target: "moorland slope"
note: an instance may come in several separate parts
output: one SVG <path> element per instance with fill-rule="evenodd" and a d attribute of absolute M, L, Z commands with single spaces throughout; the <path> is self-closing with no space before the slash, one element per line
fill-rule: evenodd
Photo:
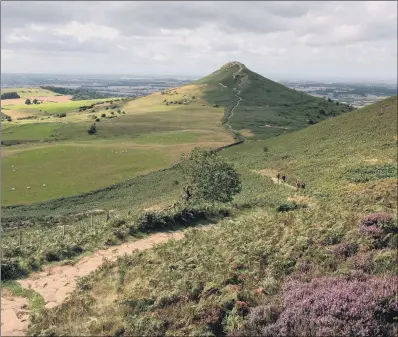
<path fill-rule="evenodd" d="M 226 150 L 221 153 L 235 163 L 243 179 L 243 190 L 235 199 L 232 207 L 242 210 L 239 217 L 222 221 L 206 232 L 192 231 L 179 241 L 173 240 L 149 250 L 121 258 L 115 263 L 108 263 L 94 273 L 80 281 L 77 290 L 59 307 L 43 311 L 31 321 L 30 331 L 38 334 L 97 335 L 195 335 L 199 336 L 291 335 L 312 334 L 355 335 L 360 330 L 363 335 L 393 336 L 394 300 L 396 296 L 396 270 L 397 227 L 396 223 L 397 199 L 397 96 L 314 125 L 300 131 L 261 141 L 252 141 Z M 285 184 L 275 184 L 272 179 L 278 172 L 285 173 L 291 186 L 297 178 L 306 182 L 306 189 L 297 191 Z M 313 304 L 310 308 L 302 298 L 310 298 Z"/>

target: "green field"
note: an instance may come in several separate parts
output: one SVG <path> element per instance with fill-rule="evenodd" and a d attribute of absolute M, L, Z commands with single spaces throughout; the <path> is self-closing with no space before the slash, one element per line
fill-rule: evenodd
<path fill-rule="evenodd" d="M 22 98 L 46 97 L 55 95 L 54 92 L 40 88 L 36 87 L 26 88 L 1 88 L 1 93 L 11 92 L 15 92 Z M 6 103 L 7 100 L 3 100 L 3 104 Z"/>
<path fill-rule="evenodd" d="M 33 104 L 28 105 L 24 104 L 9 104 L 5 101 L 2 106 L 2 108 L 17 110 L 20 110 L 25 112 L 29 112 L 33 115 L 37 115 L 39 116 L 49 114 L 53 114 L 71 111 L 73 111 L 84 105 L 90 105 L 97 102 L 103 102 L 110 99 L 97 99 L 93 100 L 72 101 L 62 102 L 45 102 L 37 105 Z"/>
<path fill-rule="evenodd" d="M 163 102 L 164 98 L 158 94 L 131 101 L 115 101 L 111 104 L 105 103 L 88 110 L 80 112 L 75 108 L 103 100 L 78 101 L 62 103 L 44 103 L 38 106 L 54 113 L 64 111 L 67 115 L 63 118 L 47 116 L 43 119 L 43 112 L 37 111 L 37 107 L 31 109 L 32 115 L 38 115 L 39 119 L 15 121 L 2 125 L 2 142 L 8 146 L 3 149 L 2 157 L 2 205 L 25 204 L 74 195 L 104 187 L 136 176 L 167 167 L 177 160 L 182 152 L 187 152 L 197 145 L 216 147 L 230 143 L 232 139 L 225 130 L 220 122 L 222 111 L 208 106 L 201 100 L 197 91 L 198 98 L 189 105 L 166 106 Z M 89 135 L 87 131 L 94 122 L 98 130 L 95 135 Z M 101 120 L 95 121 L 94 116 Z M 12 108 L 18 110 L 18 105 Z M 21 110 L 26 111 L 25 105 Z M 41 187 L 46 183 L 46 188 Z"/>
<path fill-rule="evenodd" d="M 21 151 L 14 155 L 5 156 L 2 160 L 2 174 L 5 178 L 2 182 L 2 203 L 6 205 L 40 201 L 68 196 L 85 192 L 94 188 L 99 188 L 154 170 L 171 165 L 176 158 L 161 151 L 152 150 L 150 151 L 113 146 L 105 147 L 90 145 L 86 146 L 80 145 L 56 145 Z"/>
<path fill-rule="evenodd" d="M 199 335 L 216 336 L 251 327 L 247 321 L 252 319 L 242 307 L 254 309 L 266 304 L 276 309 L 283 299 L 283 287 L 289 279 L 303 285 L 320 277 L 345 277 L 349 280 L 367 280 L 368 276 L 378 279 L 388 275 L 396 275 L 397 149 L 397 96 L 317 124 L 300 131 L 261 141 L 251 141 L 225 150 L 220 153 L 234 163 L 243 180 L 243 189 L 230 205 L 233 218 L 221 221 L 213 228 L 204 232 L 192 231 L 181 241 L 172 240 L 149 250 L 121 258 L 115 263 L 108 263 L 81 281 L 78 290 L 58 308 L 41 311 L 30 327 L 30 333 L 50 333 L 70 335 L 118 335 L 122 331 L 127 335 Z M 178 172 L 172 169 L 132 180 L 114 188 L 85 196 L 80 207 L 98 202 L 102 205 L 119 204 L 127 210 L 133 210 L 141 203 L 173 202 L 178 197 Z M 360 233 L 358 223 L 366 215 L 376 212 L 386 212 L 394 218 L 394 231 L 385 238 L 377 239 Z M 287 175 L 287 184 L 294 185 L 296 178 L 305 181 L 306 188 L 298 192 L 286 185 L 274 184 L 271 179 L 278 171 Z M 127 235 L 135 220 L 125 215 L 126 223 L 113 230 L 114 236 Z M 254 318 L 261 324 L 270 324 L 266 311 L 259 311 Z M 62 210 L 62 204 L 54 202 L 42 204 L 41 208 Z M 362 316 L 348 317 L 340 313 L 337 319 L 350 322 L 360 320 Z M 383 307 L 397 296 L 396 292 L 376 303 Z M 153 212 L 153 219 L 168 219 L 163 212 Z M 315 331 L 324 324 L 321 318 L 326 314 L 321 310 L 319 325 L 308 327 Z M 62 203 L 69 205 L 80 200 L 65 198 Z M 289 212 L 277 212 L 279 206 L 291 207 Z M 376 315 L 377 324 L 387 327 L 387 323 Z M 307 305 L 303 309 L 304 314 L 313 308 Z M 40 212 L 40 207 L 31 205 L 33 211 Z M 328 296 L 334 300 L 335 294 L 328 291 Z M 29 210 L 18 208 L 21 215 Z M 110 229 L 103 229 L 103 233 L 111 234 Z M 103 237 L 98 234 L 99 245 Z M 128 197 L 133 203 L 128 205 Z"/>

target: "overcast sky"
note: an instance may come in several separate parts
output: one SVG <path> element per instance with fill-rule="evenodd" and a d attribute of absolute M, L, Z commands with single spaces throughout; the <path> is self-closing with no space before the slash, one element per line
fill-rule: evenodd
<path fill-rule="evenodd" d="M 284 2 L 148 2 L 59 2 L 3 1 L 1 3 L 1 72 L 44 73 L 161 75 L 202 76 L 214 71 L 225 63 L 234 60 L 242 62 L 250 69 L 273 79 L 321 79 L 331 78 L 397 80 L 397 1 L 353 2 L 318 2 L 314 1 Z"/>

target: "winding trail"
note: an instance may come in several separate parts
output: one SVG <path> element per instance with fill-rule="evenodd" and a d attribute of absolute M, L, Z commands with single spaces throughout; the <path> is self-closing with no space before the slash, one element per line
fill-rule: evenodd
<path fill-rule="evenodd" d="M 16 281 L 24 288 L 31 289 L 40 294 L 44 299 L 46 308 L 52 308 L 62 303 L 76 288 L 78 278 L 86 276 L 97 269 L 100 265 L 104 263 L 104 258 L 114 262 L 118 257 L 138 251 L 149 249 L 158 244 L 164 243 L 171 239 L 183 239 L 185 230 L 180 230 L 153 234 L 146 238 L 131 242 L 126 243 L 103 250 L 99 250 L 88 256 L 84 257 L 75 263 L 67 265 L 64 261 L 53 265 L 44 267 L 43 271 L 31 274 L 28 278 Z M 12 296 L 7 289 L 3 289 L 1 296 L 1 336 L 24 336 L 28 327 L 28 321 L 27 302 L 26 298 Z M 203 225 L 192 227 L 201 230 L 206 230 L 210 229 L 215 225 Z"/>
<path fill-rule="evenodd" d="M 241 91 L 235 88 L 232 90 L 236 90 L 236 92 L 235 97 L 238 99 L 236 104 L 235 105 L 231 110 L 229 116 L 228 116 L 226 121 L 225 124 L 231 133 L 236 132 L 238 132 L 237 131 L 233 129 L 229 122 L 231 118 L 232 118 L 234 114 L 234 110 L 238 107 L 242 99 L 242 98 L 240 95 Z M 239 66 L 239 70 L 233 74 L 233 78 L 234 78 L 241 73 L 243 69 L 242 64 L 238 63 L 237 63 Z M 226 86 L 221 83 L 219 83 L 221 86 L 226 87 L 228 86 Z M 238 86 L 240 85 L 239 83 Z"/>

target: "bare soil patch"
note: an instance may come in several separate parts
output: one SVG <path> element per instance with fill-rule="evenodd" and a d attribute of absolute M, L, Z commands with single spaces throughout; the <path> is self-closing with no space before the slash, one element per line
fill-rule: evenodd
<path fill-rule="evenodd" d="M 6 289 L 2 289 L 1 296 L 1 336 L 20 336 L 24 335 L 24 331 L 28 328 L 28 313 L 26 310 L 28 304 L 28 300 L 23 297 L 16 297 L 12 296 L 10 292 Z"/>

